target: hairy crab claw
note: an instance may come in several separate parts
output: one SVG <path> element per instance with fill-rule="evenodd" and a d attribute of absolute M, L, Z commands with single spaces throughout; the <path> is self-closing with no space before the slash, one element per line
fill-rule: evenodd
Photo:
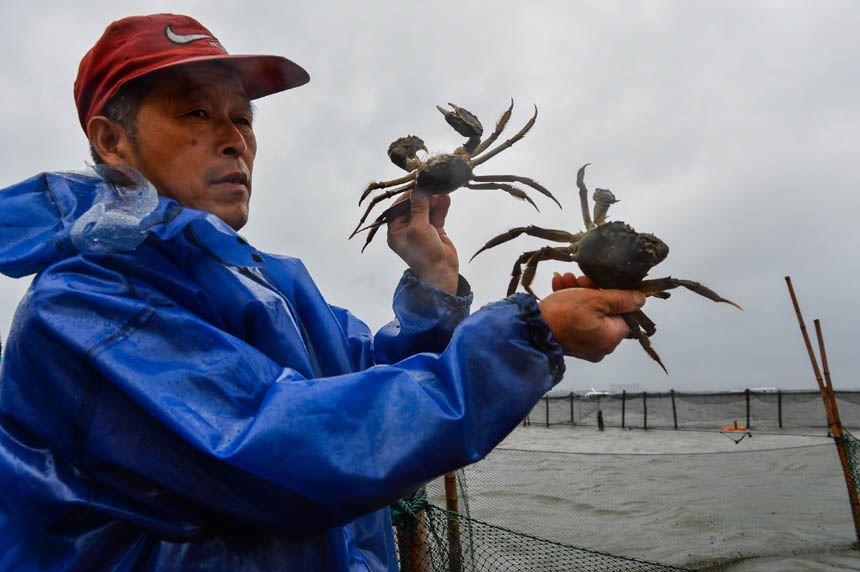
<path fill-rule="evenodd" d="M 428 194 L 446 194 L 463 187 L 481 190 L 501 190 L 518 199 L 528 202 L 537 209 L 537 205 L 516 183 L 527 186 L 550 198 L 561 208 L 559 201 L 543 186 L 531 178 L 513 175 L 475 175 L 473 169 L 522 139 L 535 123 L 537 111 L 521 130 L 512 137 L 491 149 L 509 121 L 513 108 L 513 99 L 510 106 L 499 119 L 492 134 L 482 141 L 483 128 L 477 117 L 467 110 L 454 104 L 449 104 L 451 110 L 437 106 L 447 122 L 461 135 L 469 139 L 452 153 L 438 155 L 422 160 L 417 155 L 418 151 L 427 149 L 420 137 L 411 135 L 397 139 L 389 146 L 388 155 L 391 162 L 409 173 L 397 179 L 370 183 L 361 195 L 359 205 L 375 190 L 388 189 L 373 198 L 349 238 L 365 230 L 369 231 L 362 251 L 367 247 L 380 227 L 393 219 L 406 214 L 410 211 L 411 205 L 408 199 L 400 201 L 384 211 L 370 224 L 364 225 L 371 211 L 379 202 L 416 188 Z"/>
<path fill-rule="evenodd" d="M 512 295 L 520 284 L 532 295 L 531 285 L 540 261 L 553 260 L 578 263 L 583 273 L 601 288 L 636 289 L 647 295 L 665 299 L 670 296 L 669 290 L 682 287 L 716 302 L 728 303 L 742 310 L 739 305 L 725 298 L 698 282 L 668 277 L 658 279 L 644 280 L 650 269 L 665 260 L 670 248 L 654 234 L 640 233 L 622 221 L 605 222 L 609 206 L 618 201 L 608 189 L 597 189 L 592 198 L 594 202 L 593 220 L 588 207 L 588 192 L 584 182 L 585 164 L 578 172 L 577 181 L 586 231 L 573 233 L 567 231 L 530 226 L 514 228 L 491 239 L 473 255 L 472 259 L 483 251 L 513 239 L 523 234 L 566 244 L 566 246 L 547 246 L 523 253 L 516 261 L 513 268 L 507 294 Z M 630 337 L 637 339 L 645 351 L 668 373 L 660 357 L 652 347 L 648 338 L 657 331 L 654 323 L 640 310 L 622 316 L 630 329 Z"/>

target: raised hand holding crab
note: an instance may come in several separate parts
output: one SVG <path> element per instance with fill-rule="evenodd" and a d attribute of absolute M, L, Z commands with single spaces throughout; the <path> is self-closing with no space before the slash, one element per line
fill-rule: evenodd
<path fill-rule="evenodd" d="M 388 155 L 392 162 L 409 173 L 402 177 L 387 181 L 370 183 L 359 200 L 359 206 L 374 190 L 391 188 L 373 198 L 350 237 L 364 230 L 370 230 L 362 250 L 370 243 L 380 226 L 410 211 L 409 199 L 400 201 L 384 211 L 374 222 L 366 226 L 362 226 L 373 208 L 378 202 L 414 189 L 427 194 L 447 194 L 459 188 L 503 190 L 515 198 L 527 201 L 537 209 L 536 205 L 524 191 L 511 183 L 519 183 L 532 188 L 552 199 L 561 208 L 560 204 L 546 188 L 530 178 L 512 175 L 474 175 L 473 169 L 522 139 L 535 123 L 537 116 L 537 107 L 533 116 L 519 132 L 494 148 L 489 149 L 502 133 L 512 113 L 513 105 L 511 100 L 511 105 L 499 119 L 493 132 L 487 139 L 482 141 L 483 128 L 477 117 L 466 109 L 450 103 L 451 111 L 437 106 L 447 121 L 458 133 L 467 138 L 466 142 L 452 153 L 433 156 L 423 162 L 416 153 L 421 150 L 428 151 L 421 137 L 411 135 L 397 139 L 389 146 Z"/>
<path fill-rule="evenodd" d="M 565 246 L 547 246 L 523 253 L 515 262 L 507 294 L 512 295 L 520 283 L 530 294 L 538 263 L 547 260 L 577 262 L 585 276 L 600 288 L 637 290 L 648 296 L 668 298 L 670 289 L 682 286 L 714 301 L 728 303 L 742 309 L 738 305 L 697 282 L 669 277 L 649 280 L 642 280 L 651 268 L 666 258 L 670 248 L 653 234 L 639 233 L 622 221 L 606 222 L 609 206 L 617 201 L 609 189 L 596 189 L 593 196 L 594 206 L 594 218 L 589 214 L 588 191 L 583 179 L 587 164 L 578 170 L 577 179 L 585 231 L 576 233 L 532 226 L 514 228 L 490 240 L 473 255 L 472 259 L 483 251 L 513 239 L 523 234 L 569 244 Z M 650 343 L 649 337 L 656 332 L 655 324 L 639 309 L 622 315 L 630 330 L 632 337 L 638 339 L 644 350 L 666 371 L 666 367 Z"/>

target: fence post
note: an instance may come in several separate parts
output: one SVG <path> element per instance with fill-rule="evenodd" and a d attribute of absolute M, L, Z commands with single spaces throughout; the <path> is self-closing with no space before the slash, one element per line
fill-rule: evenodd
<path fill-rule="evenodd" d="M 549 397 L 545 395 L 545 405 L 546 423 L 546 427 L 549 427 Z"/>
<path fill-rule="evenodd" d="M 779 428 L 781 429 L 783 428 L 782 411 L 782 389 L 778 390 L 778 418 Z"/>
<path fill-rule="evenodd" d="M 625 418 L 626 396 L 626 390 L 622 390 L 622 400 L 621 423 L 621 427 L 625 429 Z"/>
<path fill-rule="evenodd" d="M 452 572 L 461 572 L 462 568 L 462 550 L 460 537 L 458 495 L 456 479 L 456 473 L 449 473 L 444 475 L 444 480 L 446 496 L 446 508 L 449 513 L 447 516 L 447 527 L 449 554 L 449 570 Z"/>
<path fill-rule="evenodd" d="M 746 427 L 748 431 L 751 428 L 750 423 L 750 390 L 748 387 L 745 391 L 746 399 Z"/>
<path fill-rule="evenodd" d="M 643 391 L 643 420 L 644 428 L 646 431 L 648 427 L 647 424 L 647 392 Z"/>
<path fill-rule="evenodd" d="M 673 413 L 674 429 L 677 430 L 678 428 L 677 416 L 676 409 L 675 398 L 675 394 L 674 389 L 671 389 L 670 391 L 672 406 Z"/>
<path fill-rule="evenodd" d="M 569 395 L 570 401 L 570 417 L 571 425 L 575 425 L 574 418 L 574 393 L 571 391 Z"/>

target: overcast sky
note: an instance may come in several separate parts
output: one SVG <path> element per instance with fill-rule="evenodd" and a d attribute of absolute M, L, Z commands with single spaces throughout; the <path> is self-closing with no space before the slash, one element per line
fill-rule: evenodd
<path fill-rule="evenodd" d="M 835 387 L 860 388 L 858 265 L 860 113 L 860 3 L 853 1 L 779 1 L 517 2 L 203 2 L 28 2 L 7 0 L 2 3 L 0 89 L 5 111 L 0 117 L 0 188 L 47 170 L 83 169 L 88 155 L 71 94 L 79 60 L 111 21 L 130 15 L 169 11 L 190 14 L 208 27 L 231 53 L 269 53 L 287 56 L 310 71 L 309 85 L 257 101 L 258 147 L 250 223 L 241 231 L 257 248 L 302 258 L 330 303 L 347 307 L 376 329 L 390 319 L 391 292 L 405 265 L 386 247 L 383 234 L 361 255 L 362 239 L 345 240 L 362 213 L 356 202 L 368 182 L 402 175 L 384 154 L 391 140 L 407 134 L 419 134 L 433 153 L 450 151 L 463 142 L 434 108 L 451 101 L 480 116 L 488 132 L 513 97 L 516 103 L 507 134 L 513 134 L 539 108 L 538 121 L 526 139 L 477 169 L 477 174 L 518 174 L 539 180 L 562 201 L 564 211 L 532 192 L 541 213 L 499 191 L 455 191 L 447 229 L 461 253 L 461 271 L 475 289 L 475 309 L 504 295 L 514 258 L 546 242 L 525 236 L 466 261 L 485 241 L 509 228 L 528 224 L 582 231 L 575 182 L 576 169 L 590 161 L 587 184 L 611 189 L 620 200 L 609 215 L 662 238 L 672 248 L 669 257 L 649 274 L 699 280 L 745 307 L 743 312 L 680 290 L 668 301 L 650 299 L 645 309 L 659 327 L 652 341 L 669 369 L 669 377 L 632 341 L 626 341 L 599 365 L 568 359 L 565 390 L 635 383 L 648 390 L 718 390 L 750 387 L 811 388 L 816 386 L 783 278 L 791 274 L 810 330 L 813 318 L 821 318 Z M 0 334 L 5 340 L 16 305 L 30 281 L 0 277 Z M 547 295 L 552 272 L 579 271 L 571 264 L 543 263 L 535 280 L 536 293 Z"/>

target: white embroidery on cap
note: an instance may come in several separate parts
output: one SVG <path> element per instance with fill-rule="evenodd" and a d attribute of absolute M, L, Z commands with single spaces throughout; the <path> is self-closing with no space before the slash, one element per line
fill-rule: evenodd
<path fill-rule="evenodd" d="M 171 25 L 168 25 L 165 30 L 165 35 L 170 42 L 180 45 L 184 45 L 198 40 L 205 39 L 215 40 L 217 43 L 217 39 L 210 35 L 204 34 L 177 34 L 171 29 Z"/>

